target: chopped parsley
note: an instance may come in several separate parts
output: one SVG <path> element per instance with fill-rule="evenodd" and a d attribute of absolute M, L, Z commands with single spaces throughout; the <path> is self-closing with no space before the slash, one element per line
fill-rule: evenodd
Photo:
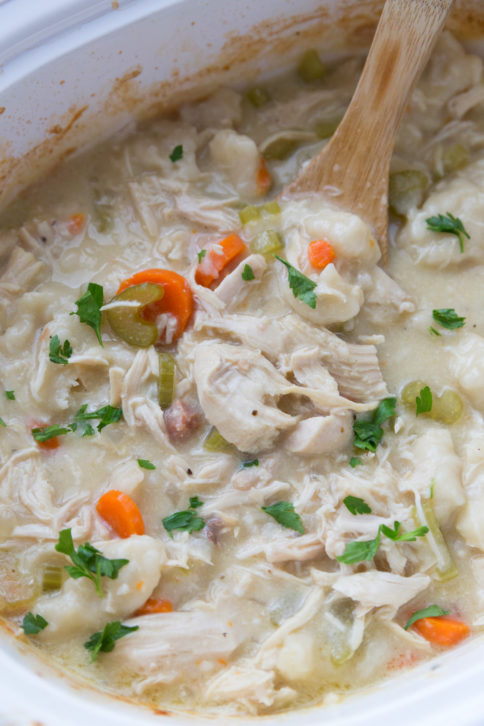
<path fill-rule="evenodd" d="M 46 426 L 33 428 L 31 431 L 33 437 L 38 443 L 42 443 L 47 441 L 53 438 L 58 436 L 63 435 L 70 433 L 71 429 L 67 427 L 63 427 L 56 424 Z"/>
<path fill-rule="evenodd" d="M 97 431 L 101 431 L 105 427 L 110 424 L 119 422 L 122 417 L 122 409 L 110 405 L 106 405 L 92 412 L 87 412 L 87 404 L 84 404 L 75 415 L 73 424 L 70 425 L 73 431 L 77 429 L 77 423 L 98 419 Z"/>
<path fill-rule="evenodd" d="M 383 438 L 383 430 L 381 426 L 384 422 L 395 415 L 396 397 L 390 397 L 382 400 L 377 408 L 373 411 L 370 420 L 358 418 L 353 422 L 354 439 L 353 443 L 356 448 L 375 452 L 376 448 Z"/>
<path fill-rule="evenodd" d="M 16 400 L 15 393 L 13 390 L 6 390 L 5 393 L 5 395 L 8 400 Z"/>
<path fill-rule="evenodd" d="M 441 335 L 434 327 L 430 326 L 429 329 L 430 334 L 435 336 L 439 336 L 440 337 Z"/>
<path fill-rule="evenodd" d="M 314 290 L 316 287 L 316 283 L 304 275 L 287 261 L 275 254 L 276 259 L 286 266 L 288 273 L 288 279 L 289 285 L 293 293 L 294 297 L 307 304 L 310 308 L 315 309 L 316 307 L 316 297 Z"/>
<path fill-rule="evenodd" d="M 304 534 L 304 529 L 300 515 L 294 511 L 294 506 L 292 503 L 285 501 L 281 501 L 266 507 L 261 507 L 261 509 L 275 519 L 278 523 L 287 528 L 293 529 L 301 534 Z"/>
<path fill-rule="evenodd" d="M 449 212 L 445 215 L 440 214 L 430 217 L 425 220 L 427 224 L 427 229 L 438 232 L 451 234 L 456 236 L 459 241 L 460 252 L 464 253 L 464 236 L 470 240 L 470 236 L 464 227 L 461 219 L 455 217 Z"/>
<path fill-rule="evenodd" d="M 4 420 L 0 417 L 0 424 L 2 427 L 6 427 L 7 425 Z"/>
<path fill-rule="evenodd" d="M 353 457 L 355 456 L 351 457 L 349 461 L 349 465 L 353 468 L 355 468 L 355 467 L 363 464 L 363 461 L 358 457 Z"/>
<path fill-rule="evenodd" d="M 343 501 L 343 503 L 350 512 L 350 513 L 354 515 L 363 514 L 368 514 L 372 512 L 370 507 L 363 499 L 354 496 L 348 495 Z"/>
<path fill-rule="evenodd" d="M 49 349 L 49 358 L 51 362 L 58 364 L 66 365 L 73 352 L 72 346 L 68 340 L 64 341 L 63 345 L 61 345 L 58 335 L 55 335 L 50 338 Z"/>
<path fill-rule="evenodd" d="M 337 560 L 346 564 L 355 564 L 362 561 L 369 561 L 373 559 L 377 552 L 380 544 L 382 534 L 395 542 L 402 541 L 415 541 L 417 537 L 423 536 L 429 532 L 428 527 L 424 526 L 410 532 L 400 533 L 400 522 L 394 521 L 394 530 L 383 524 L 379 526 L 377 535 L 373 540 L 357 541 L 351 542 L 347 544 L 343 555 L 337 556 Z"/>
<path fill-rule="evenodd" d="M 35 615 L 31 612 L 28 612 L 23 619 L 22 624 L 23 630 L 26 635 L 30 635 L 37 634 L 48 626 L 48 622 L 39 614 Z"/>
<path fill-rule="evenodd" d="M 416 397 L 416 415 L 430 412 L 432 409 L 432 394 L 431 390 L 429 386 L 425 386 L 424 388 L 420 390 L 420 395 Z"/>
<path fill-rule="evenodd" d="M 190 497 L 189 504 L 189 509 L 180 511 L 166 517 L 162 521 L 164 527 L 172 539 L 173 537 L 172 532 L 175 530 L 186 531 L 190 534 L 195 531 L 200 531 L 205 525 L 204 520 L 197 514 L 196 510 L 204 504 L 197 496 Z"/>
<path fill-rule="evenodd" d="M 174 163 L 182 159 L 183 155 L 183 146 L 181 145 L 176 145 L 173 150 L 169 156 L 170 160 Z"/>
<path fill-rule="evenodd" d="M 246 263 L 241 274 L 243 280 L 246 281 L 250 281 L 255 279 L 255 276 L 253 271 L 250 265 Z"/>
<path fill-rule="evenodd" d="M 101 335 L 101 308 L 103 305 L 103 286 L 90 282 L 86 292 L 82 295 L 80 299 L 76 301 L 77 311 L 70 313 L 78 315 L 81 323 L 85 323 L 93 329 L 101 346 L 103 346 Z"/>
<path fill-rule="evenodd" d="M 256 466 L 259 466 L 259 460 L 257 459 L 252 459 L 254 460 L 250 460 L 242 462 L 242 467 L 244 468 L 248 468 Z"/>
<path fill-rule="evenodd" d="M 207 250 L 205 249 L 203 249 L 197 253 L 198 262 L 201 263 L 203 259 L 206 255 Z"/>
<path fill-rule="evenodd" d="M 111 579 L 117 579 L 120 569 L 130 562 L 126 559 L 109 559 L 103 556 L 101 552 L 87 542 L 79 546 L 76 552 L 72 539 L 71 528 L 62 530 L 59 534 L 59 540 L 55 547 L 56 551 L 66 554 L 73 561 L 73 566 L 66 566 L 65 569 L 74 580 L 83 577 L 90 579 L 94 584 L 99 597 L 103 597 L 101 586 L 101 577 L 105 576 Z"/>
<path fill-rule="evenodd" d="M 140 467 L 149 470 L 154 470 L 157 468 L 156 467 L 153 463 L 148 460 L 142 459 L 137 459 L 137 461 Z"/>
<path fill-rule="evenodd" d="M 445 309 L 434 309 L 432 312 L 433 319 L 446 329 L 453 330 L 464 326 L 466 319 L 467 318 L 459 316 L 453 308 L 449 308 Z"/>
<path fill-rule="evenodd" d="M 412 615 L 407 622 L 404 627 L 405 630 L 407 630 L 418 620 L 428 617 L 437 617 L 450 614 L 448 610 L 444 610 L 436 605 L 432 605 L 420 610 L 419 610 L 412 614 Z"/>
<path fill-rule="evenodd" d="M 113 621 L 106 624 L 102 630 L 91 635 L 88 641 L 84 645 L 85 649 L 91 652 L 91 662 L 96 661 L 100 652 L 113 652 L 115 645 L 115 641 L 139 629 L 139 626 L 125 626 L 119 621 Z"/>

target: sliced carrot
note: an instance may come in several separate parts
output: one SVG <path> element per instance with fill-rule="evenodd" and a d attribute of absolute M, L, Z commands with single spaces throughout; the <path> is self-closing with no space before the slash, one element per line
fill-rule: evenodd
<path fill-rule="evenodd" d="M 173 607 L 172 603 L 168 600 L 163 599 L 159 598 L 149 598 L 140 608 L 135 611 L 134 616 L 144 615 L 158 613 L 167 613 L 173 611 Z"/>
<path fill-rule="evenodd" d="M 71 235 L 75 235 L 81 232 L 85 225 L 86 218 L 84 213 L 77 213 L 72 215 L 68 223 L 68 230 Z"/>
<path fill-rule="evenodd" d="M 195 274 L 195 279 L 197 283 L 205 287 L 208 287 L 219 278 L 223 270 L 241 254 L 247 250 L 246 245 L 237 234 L 232 234 L 217 243 L 216 248 L 210 249 L 197 267 Z"/>
<path fill-rule="evenodd" d="M 137 273 L 123 281 L 118 289 L 117 295 L 130 286 L 148 283 L 161 285 L 164 289 L 164 294 L 162 299 L 145 306 L 142 314 L 145 319 L 154 323 L 160 314 L 169 313 L 176 317 L 178 324 L 172 340 L 175 340 L 182 334 L 188 323 L 193 311 L 193 296 L 189 285 L 186 279 L 174 271 L 163 269 L 149 269 Z"/>
<path fill-rule="evenodd" d="M 43 442 L 36 441 L 37 445 L 41 448 L 47 450 L 54 450 L 58 448 L 60 444 L 59 438 L 57 437 L 53 437 Z"/>
<path fill-rule="evenodd" d="M 426 640 L 433 644 L 443 646 L 451 646 L 455 645 L 469 635 L 470 631 L 469 627 L 461 621 L 444 616 L 428 617 L 417 620 L 413 625 Z"/>
<path fill-rule="evenodd" d="M 143 519 L 136 503 L 126 494 L 117 490 L 110 490 L 100 497 L 96 506 L 97 511 L 100 515 L 122 539 L 135 534 L 140 535 L 144 534 L 145 530 Z"/>
<path fill-rule="evenodd" d="M 308 258 L 311 265 L 318 270 L 322 270 L 335 259 L 335 251 L 331 244 L 323 239 L 318 240 L 313 240 L 308 247 Z"/>
<path fill-rule="evenodd" d="M 257 180 L 256 182 L 258 191 L 261 196 L 265 195 L 272 185 L 272 179 L 264 158 L 261 159 L 257 175 Z"/>

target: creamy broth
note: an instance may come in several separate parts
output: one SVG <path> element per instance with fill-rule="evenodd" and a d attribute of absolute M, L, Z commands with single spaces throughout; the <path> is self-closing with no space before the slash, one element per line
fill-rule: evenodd
<path fill-rule="evenodd" d="M 484 468 L 484 327 L 480 308 L 484 187 L 482 61 L 445 33 L 407 109 L 392 162 L 390 252 L 385 272 L 371 231 L 363 221 L 317 196 L 274 201 L 281 189 L 329 139 L 351 98 L 364 59 L 355 56 L 329 64 L 324 73 L 312 57 L 297 71 L 242 92 L 226 89 L 171 116 L 125 132 L 71 162 L 16 201 L 3 215 L 0 240 L 4 271 L 0 281 L 0 358 L 4 395 L 0 441 L 0 613 L 57 663 L 109 691 L 177 710 L 257 715 L 335 699 L 430 658 L 482 627 L 484 601 Z M 456 235 L 428 229 L 427 219 L 450 213 L 464 225 L 463 252 Z M 408 625 L 409 617 L 433 605 L 439 637 L 427 617 Z M 311 242 L 326 240 L 324 264 L 307 255 Z M 130 279 L 143 270 L 170 270 L 186 280 L 151 274 Z M 440 324 L 432 311 L 452 309 Z M 320 78 L 307 81 L 308 65 Z"/>

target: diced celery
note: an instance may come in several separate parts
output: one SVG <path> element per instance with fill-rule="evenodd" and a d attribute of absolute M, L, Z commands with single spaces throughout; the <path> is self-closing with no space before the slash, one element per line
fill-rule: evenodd
<path fill-rule="evenodd" d="M 29 609 L 38 593 L 38 585 L 32 577 L 27 577 L 21 574 L 17 558 L 10 553 L 0 553 L 0 569 L 2 576 L 0 579 L 0 614 L 5 615 L 13 615 Z"/>
<path fill-rule="evenodd" d="M 227 450 L 231 445 L 220 433 L 216 428 L 212 426 L 203 443 L 203 448 L 208 451 L 212 452 L 216 452 L 220 451 Z"/>
<path fill-rule="evenodd" d="M 94 202 L 94 221 L 97 231 L 101 233 L 105 233 L 110 232 L 113 228 L 114 224 L 113 209 L 112 205 L 99 202 Z"/>
<path fill-rule="evenodd" d="M 436 558 L 436 572 L 438 580 L 443 582 L 455 578 L 458 574 L 453 559 L 437 521 L 434 510 L 432 499 L 422 503 L 418 497 L 416 504 L 416 514 L 415 519 L 419 526 L 428 526 L 429 532 L 425 536 L 425 540 L 429 545 Z"/>
<path fill-rule="evenodd" d="M 325 74 L 325 67 L 315 49 L 308 49 L 301 58 L 297 67 L 297 72 L 301 79 L 307 82 L 313 82 L 322 79 Z"/>
<path fill-rule="evenodd" d="M 403 404 L 407 406 L 416 407 L 416 398 L 420 393 L 420 392 L 427 384 L 420 380 L 412 381 L 405 385 L 400 394 L 400 398 Z"/>
<path fill-rule="evenodd" d="M 444 151 L 442 157 L 442 162 L 444 175 L 457 170 L 468 164 L 469 160 L 469 153 L 467 148 L 460 143 L 456 143 Z"/>
<path fill-rule="evenodd" d="M 411 208 L 417 207 L 422 203 L 428 183 L 427 177 L 422 171 L 410 169 L 390 174 L 389 185 L 389 204 L 390 208 L 394 213 L 402 216 L 406 215 Z"/>
<path fill-rule="evenodd" d="M 255 253 L 265 254 L 265 255 L 274 253 L 283 248 L 283 242 L 281 234 L 272 229 L 267 229 L 257 235 L 250 245 L 251 251 Z"/>
<path fill-rule="evenodd" d="M 330 648 L 330 657 L 333 664 L 337 666 L 342 665 L 352 658 L 354 654 L 354 649 L 352 645 L 352 638 L 354 622 L 353 605 L 351 601 L 344 599 L 335 601 L 325 616 L 331 625 L 330 633 L 328 637 Z"/>
<path fill-rule="evenodd" d="M 164 409 L 168 408 L 173 402 L 175 386 L 175 360 L 173 355 L 163 352 L 158 354 L 159 364 L 158 391 L 159 403 L 161 408 Z"/>
<path fill-rule="evenodd" d="M 446 424 L 453 424 L 461 417 L 464 408 L 462 400 L 460 396 L 456 391 L 448 389 L 443 392 L 440 396 L 434 397 L 431 414 L 432 418 Z"/>
<path fill-rule="evenodd" d="M 270 100 L 270 96 L 268 92 L 263 88 L 259 87 L 253 87 L 248 89 L 246 93 L 246 97 L 251 104 L 255 107 L 258 108 L 266 104 Z"/>
<path fill-rule="evenodd" d="M 314 127 L 314 131 L 320 139 L 324 139 L 328 138 L 333 135 L 337 128 L 342 118 L 342 114 L 338 116 L 327 120 L 322 120 L 316 123 Z"/>
<path fill-rule="evenodd" d="M 245 225 L 252 221 L 257 221 L 260 217 L 260 210 L 257 206 L 249 205 L 239 210 L 239 217 L 242 224 Z"/>
<path fill-rule="evenodd" d="M 143 310 L 145 306 L 162 298 L 164 294 L 164 288 L 160 285 L 149 283 L 141 283 L 127 288 L 116 296 L 112 302 L 136 302 L 140 305 L 130 306 L 119 305 L 106 310 L 106 315 L 114 333 L 127 343 L 136 347 L 145 348 L 155 343 L 159 335 L 156 325 L 142 318 Z"/>
<path fill-rule="evenodd" d="M 271 200 L 273 201 L 266 202 L 261 208 L 263 215 L 271 216 L 280 214 L 281 210 L 280 206 L 276 200 Z"/>
<path fill-rule="evenodd" d="M 51 565 L 47 564 L 44 568 L 42 575 L 42 591 L 47 592 L 59 590 L 63 584 L 65 571 L 63 567 L 59 565 Z"/>

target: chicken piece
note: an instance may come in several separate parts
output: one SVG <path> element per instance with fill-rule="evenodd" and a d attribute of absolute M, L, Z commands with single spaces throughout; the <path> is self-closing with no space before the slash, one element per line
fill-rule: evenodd
<path fill-rule="evenodd" d="M 106 487 L 106 491 L 113 489 L 121 491 L 131 496 L 135 495 L 141 484 L 144 480 L 145 475 L 143 470 L 134 458 L 128 458 L 117 464 L 113 470 L 112 474 Z"/>
<path fill-rule="evenodd" d="M 8 315 L 16 298 L 32 288 L 46 270 L 46 265 L 34 257 L 34 255 L 18 247 L 14 247 L 10 255 L 6 268 L 0 278 L 0 322 L 3 330 L 6 327 Z"/>
<path fill-rule="evenodd" d="M 349 410 L 325 416 L 315 416 L 300 421 L 286 439 L 284 445 L 290 451 L 301 456 L 314 456 L 324 454 L 336 453 L 346 447 L 352 439 L 353 435 L 352 423 L 353 418 Z"/>
<path fill-rule="evenodd" d="M 208 99 L 195 103 L 186 104 L 180 108 L 180 113 L 181 117 L 184 121 L 193 125 L 199 129 L 212 128 L 222 128 L 238 126 L 242 119 L 242 110 L 241 106 L 242 98 L 240 94 L 231 89 L 225 88 L 221 88 L 211 95 Z"/>
<path fill-rule="evenodd" d="M 243 707 L 245 712 L 256 713 L 261 705 L 268 707 L 273 705 L 276 697 L 275 680 L 275 674 L 273 670 L 266 670 L 255 667 L 251 661 L 243 662 L 224 670 L 209 682 L 205 691 L 204 700 L 208 702 L 221 702 L 238 703 Z"/>
<path fill-rule="evenodd" d="M 379 267 L 375 266 L 371 271 L 363 271 L 358 276 L 358 281 L 363 291 L 365 299 L 365 313 L 370 319 L 373 324 L 382 325 L 387 325 L 397 316 L 415 311 L 415 306 L 409 297 L 396 282 Z"/>
<path fill-rule="evenodd" d="M 455 96 L 449 100 L 447 107 L 452 117 L 461 120 L 467 113 L 467 112 L 476 106 L 484 103 L 484 84 L 481 83 Z"/>
<path fill-rule="evenodd" d="M 290 682 L 307 682 L 311 677 L 314 673 L 317 662 L 317 650 L 314 637 L 310 633 L 304 632 L 292 633 L 286 638 L 277 658 L 277 670 L 284 679 Z"/>
<path fill-rule="evenodd" d="M 163 545 L 160 541 L 146 535 L 133 535 L 126 539 L 114 540 L 94 544 L 104 556 L 111 559 L 125 558 L 130 562 L 120 569 L 117 579 L 102 578 L 103 597 L 99 598 L 93 583 L 86 578 L 72 579 L 66 580 L 58 594 L 41 596 L 35 606 L 35 611 L 47 620 L 49 624 L 38 637 L 45 641 L 50 642 L 68 638 L 78 634 L 88 634 L 102 628 L 106 622 L 126 618 L 144 603 L 158 583 L 166 557 Z"/>
<path fill-rule="evenodd" d="M 350 598 L 365 608 L 388 606 L 395 612 L 404 604 L 428 587 L 431 581 L 429 577 L 420 573 L 409 577 L 403 577 L 393 573 L 373 570 L 367 572 L 341 576 L 333 585 L 334 590 Z"/>
<path fill-rule="evenodd" d="M 120 667 L 148 680 L 149 685 L 159 682 L 172 682 L 181 678 L 194 678 L 200 660 L 216 661 L 220 658 L 228 659 L 239 643 L 239 638 L 233 626 L 223 618 L 201 611 L 197 612 L 180 611 L 174 612 L 139 616 L 126 621 L 126 626 L 139 626 L 139 630 L 135 632 L 128 638 L 119 641 L 114 652 L 105 658 L 106 666 L 113 668 Z"/>
<path fill-rule="evenodd" d="M 259 541 L 254 537 L 252 540 L 238 549 L 237 558 L 242 560 L 263 554 L 266 560 L 271 563 L 296 561 L 297 562 L 303 562 L 314 559 L 324 554 L 324 545 L 316 534 L 309 533 L 301 536 L 271 537 L 269 541 L 265 540 Z"/>
<path fill-rule="evenodd" d="M 277 408 L 276 403 L 281 396 L 292 393 L 309 398 L 314 404 L 325 409 L 334 407 L 361 410 L 368 408 L 365 404 L 356 404 L 334 393 L 295 385 L 286 380 L 263 355 L 249 348 L 225 344 L 207 343 L 197 346 L 194 356 L 194 377 L 201 406 L 208 421 L 217 428 L 224 437 L 241 451 L 258 452 L 271 447 L 279 432 L 292 428 L 297 422 L 298 418 L 285 413 Z"/>
<path fill-rule="evenodd" d="M 375 347 L 371 345 L 349 344 L 329 331 L 309 326 L 296 316 L 291 314 L 278 319 L 270 319 L 249 315 L 228 315 L 218 318 L 199 314 L 195 322 L 195 328 L 202 331 L 211 330 L 234 337 L 250 347 L 261 351 L 272 361 L 278 361 L 281 355 L 296 352 L 299 347 L 308 350 L 308 341 L 317 346 L 320 366 L 324 365 L 337 382 L 341 395 L 357 401 L 376 401 L 389 394 L 382 376 Z"/>
<path fill-rule="evenodd" d="M 217 297 L 224 302 L 228 310 L 238 305 L 244 300 L 248 293 L 254 291 L 254 287 L 261 279 L 267 267 L 267 263 L 263 255 L 255 254 L 251 254 L 240 262 L 234 270 L 225 277 L 215 290 Z M 246 265 L 250 266 L 254 276 L 254 280 L 246 281 L 242 278 L 242 273 Z"/>
<path fill-rule="evenodd" d="M 200 417 L 198 413 L 191 408 L 181 399 L 176 399 L 169 408 L 165 410 L 163 414 L 164 422 L 168 436 L 173 443 L 177 443 L 185 440 L 200 426 Z"/>
<path fill-rule="evenodd" d="M 209 144 L 210 157 L 216 170 L 224 173 L 229 182 L 241 197 L 245 199 L 249 199 L 259 196 L 259 191 L 257 181 L 261 160 L 260 154 L 255 143 L 249 136 L 241 135 L 230 129 L 224 129 L 217 132 Z"/>
<path fill-rule="evenodd" d="M 174 202 L 181 218 L 185 221 L 193 222 L 198 224 L 205 228 L 214 230 L 221 233 L 227 232 L 232 232 L 240 228 L 240 221 L 237 214 L 231 209 L 226 206 L 227 202 L 222 200 L 214 199 L 207 197 L 184 194 L 179 194 L 174 197 Z"/>
<path fill-rule="evenodd" d="M 447 350 L 450 354 L 450 370 L 455 377 L 456 383 L 467 394 L 473 405 L 484 412 L 484 338 L 474 333 L 467 332 L 460 334 L 458 342 L 454 342 L 452 346 L 447 346 Z"/>

